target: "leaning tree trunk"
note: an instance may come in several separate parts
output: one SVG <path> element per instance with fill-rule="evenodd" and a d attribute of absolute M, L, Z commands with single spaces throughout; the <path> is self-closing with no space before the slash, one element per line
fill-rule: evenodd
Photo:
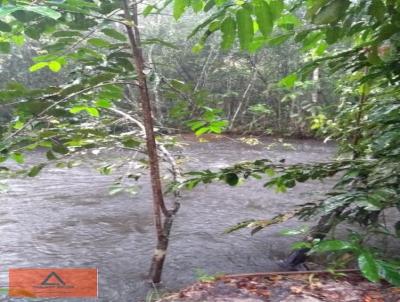
<path fill-rule="evenodd" d="M 153 215 L 157 236 L 157 245 L 154 253 L 150 270 L 149 276 L 154 283 L 160 283 L 162 271 L 168 245 L 169 235 L 173 219 L 179 207 L 177 202 L 173 210 L 168 210 L 165 205 L 160 176 L 160 168 L 154 131 L 154 125 L 152 113 L 151 102 L 146 76 L 144 72 L 145 66 L 144 59 L 141 47 L 141 43 L 140 34 L 138 26 L 138 10 L 136 0 L 132 5 L 126 0 L 122 0 L 124 9 L 125 17 L 127 21 L 126 25 L 126 30 L 129 38 L 132 54 L 136 69 L 138 87 L 143 117 L 143 122 L 145 130 L 147 151 L 149 159 L 150 174 L 153 200 Z M 165 218 L 163 222 L 163 215 Z"/>

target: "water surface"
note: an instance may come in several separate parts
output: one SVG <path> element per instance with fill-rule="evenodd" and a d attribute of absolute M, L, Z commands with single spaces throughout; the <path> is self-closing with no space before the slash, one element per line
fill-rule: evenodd
<path fill-rule="evenodd" d="M 0 220 L 1 243 L 0 248 L 0 284 L 7 287 L 7 269 L 15 267 L 98 267 L 100 282 L 100 301 L 143 301 L 148 289 L 145 279 L 154 245 L 154 230 L 152 225 L 151 194 L 146 175 L 139 180 L 140 190 L 136 197 L 126 193 L 109 196 L 109 189 L 117 175 L 101 175 L 87 163 L 71 169 L 48 167 L 36 178 L 11 180 L 9 192 L 1 195 Z M 300 227 L 298 222 L 292 221 L 280 226 L 274 226 L 251 237 L 246 230 L 227 235 L 222 233 L 225 229 L 242 220 L 252 218 L 269 218 L 290 208 L 294 205 L 314 200 L 330 187 L 332 183 L 309 182 L 289 190 L 286 194 L 278 194 L 264 188 L 261 181 L 251 180 L 237 187 L 230 187 L 224 184 L 213 184 L 197 187 L 192 191 L 183 193 L 182 205 L 174 224 L 163 278 L 166 286 L 172 290 L 196 280 L 195 272 L 199 269 L 210 275 L 220 272 L 232 273 L 279 270 L 276 261 L 288 255 L 293 238 L 279 236 L 279 230 Z M 213 169 L 220 168 L 239 161 L 269 158 L 276 161 L 285 158 L 287 163 L 321 161 L 333 158 L 334 146 L 311 140 L 293 140 L 288 142 L 292 146 L 280 144 L 271 139 L 253 147 L 232 138 L 215 141 L 202 143 L 191 141 L 178 153 L 186 158 L 184 170 Z M 39 161 L 40 154 L 36 154 L 28 160 Z M 117 158 L 121 153 L 105 155 L 109 158 Z M 6 297 L 1 301 L 13 301 Z"/>

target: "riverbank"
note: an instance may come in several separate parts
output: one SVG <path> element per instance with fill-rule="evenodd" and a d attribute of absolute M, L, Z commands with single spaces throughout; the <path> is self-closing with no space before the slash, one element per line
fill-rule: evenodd
<path fill-rule="evenodd" d="M 278 302 L 356 302 L 398 302 L 400 295 L 400 288 L 396 288 L 392 287 L 386 283 L 372 283 L 363 278 L 357 271 L 345 271 L 337 272 L 333 275 L 329 273 L 319 271 L 309 272 L 296 272 L 222 276 L 210 281 L 198 282 L 175 293 L 156 301 L 160 302 Z"/>

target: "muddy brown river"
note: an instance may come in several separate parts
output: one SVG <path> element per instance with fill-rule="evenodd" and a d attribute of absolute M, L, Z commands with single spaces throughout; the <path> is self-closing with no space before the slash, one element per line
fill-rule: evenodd
<path fill-rule="evenodd" d="M 117 175 L 101 175 L 90 165 L 85 163 L 77 167 L 70 169 L 47 167 L 35 178 L 10 180 L 8 192 L 1 194 L 0 213 L 0 287 L 7 287 L 7 269 L 25 267 L 96 267 L 99 271 L 99 301 L 137 302 L 144 300 L 149 287 L 145 281 L 155 243 L 151 207 L 151 195 L 147 176 L 142 177 L 138 183 L 140 188 L 135 197 L 126 192 L 110 196 L 109 189 Z M 191 191 L 183 192 L 182 205 L 173 226 L 169 250 L 163 276 L 165 286 L 170 289 L 176 289 L 196 280 L 196 273 L 200 270 L 208 274 L 279 270 L 276 260 L 284 258 L 290 252 L 290 246 L 296 239 L 278 234 L 283 229 L 298 228 L 303 225 L 296 221 L 290 221 L 283 225 L 272 227 L 251 237 L 248 231 L 244 230 L 230 234 L 222 233 L 225 229 L 242 220 L 252 218 L 269 218 L 298 204 L 316 199 L 331 186 L 330 182 L 309 182 L 296 187 L 284 194 L 265 189 L 260 181 L 252 180 L 233 188 L 221 183 L 200 186 Z M 179 153 L 185 157 L 184 167 L 186 171 L 206 168 L 215 169 L 240 161 L 267 158 L 278 160 L 285 158 L 287 163 L 321 161 L 333 158 L 335 150 L 334 146 L 311 140 L 289 140 L 283 144 L 267 138 L 260 144 L 253 146 L 232 138 L 210 142 L 189 142 Z M 0 301 L 14 301 L 2 295 Z M 116 158 L 119 154 L 107 154 L 108 158 Z M 35 154 L 30 160 L 35 160 L 41 154 Z M 86 301 L 84 298 L 69 301 Z"/>

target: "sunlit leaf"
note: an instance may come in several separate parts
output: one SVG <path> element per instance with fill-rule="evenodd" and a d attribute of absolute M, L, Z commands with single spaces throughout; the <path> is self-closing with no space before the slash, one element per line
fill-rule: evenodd
<path fill-rule="evenodd" d="M 34 72 L 44 68 L 48 66 L 48 62 L 40 62 L 38 63 L 37 63 L 31 66 L 29 69 L 30 72 Z"/>
<path fill-rule="evenodd" d="M 20 164 L 24 163 L 25 159 L 24 155 L 21 153 L 17 153 L 19 152 L 11 154 L 11 158 L 16 162 Z"/>
<path fill-rule="evenodd" d="M 59 72 L 60 71 L 62 67 L 60 63 L 57 61 L 52 61 L 48 63 L 48 67 L 51 71 L 55 72 Z"/>
<path fill-rule="evenodd" d="M 99 112 L 96 108 L 90 107 L 86 107 L 85 110 L 89 115 L 95 117 L 99 117 L 100 113 Z"/>
<path fill-rule="evenodd" d="M 294 87 L 295 84 L 298 79 L 297 74 L 293 73 L 291 74 L 290 74 L 284 78 L 280 80 L 279 84 L 283 87 L 290 89 Z"/>
<path fill-rule="evenodd" d="M 100 99 L 96 101 L 96 106 L 104 108 L 110 108 L 111 106 L 111 105 L 110 101 L 104 99 Z"/>
<path fill-rule="evenodd" d="M 194 12 L 198 12 L 202 10 L 203 8 L 203 1 L 201 0 L 191 0 L 191 5 L 193 9 Z"/>
<path fill-rule="evenodd" d="M 181 17 L 185 10 L 187 2 L 186 0 L 174 0 L 173 11 L 173 15 L 176 20 L 177 20 Z"/>

